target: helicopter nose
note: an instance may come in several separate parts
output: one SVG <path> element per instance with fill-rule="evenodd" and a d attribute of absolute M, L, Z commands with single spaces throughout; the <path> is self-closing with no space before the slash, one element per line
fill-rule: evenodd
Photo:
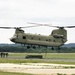
<path fill-rule="evenodd" d="M 11 38 L 9 39 L 13 42 L 15 42 L 15 38 Z"/>

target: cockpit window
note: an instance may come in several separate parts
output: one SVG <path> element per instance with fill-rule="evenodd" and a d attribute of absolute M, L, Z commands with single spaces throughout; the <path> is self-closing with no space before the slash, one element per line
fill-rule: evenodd
<path fill-rule="evenodd" d="M 19 36 L 17 35 L 12 36 L 15 38 L 16 38 Z"/>

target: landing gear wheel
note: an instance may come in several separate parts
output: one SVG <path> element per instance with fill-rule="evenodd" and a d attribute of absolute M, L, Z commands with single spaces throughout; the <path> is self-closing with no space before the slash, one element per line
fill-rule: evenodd
<path fill-rule="evenodd" d="M 58 51 L 59 50 L 62 48 L 58 47 Z"/>
<path fill-rule="evenodd" d="M 27 46 L 27 49 L 31 48 L 29 47 L 31 46 Z"/>

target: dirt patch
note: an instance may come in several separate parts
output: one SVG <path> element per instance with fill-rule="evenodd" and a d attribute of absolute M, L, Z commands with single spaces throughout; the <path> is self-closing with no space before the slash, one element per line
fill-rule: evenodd
<path fill-rule="evenodd" d="M 21 64 L 15 64 L 5 63 L 1 63 L 0 65 L 0 69 L 1 71 L 10 72 L 16 72 L 25 73 L 38 74 L 47 75 L 60 73 L 58 74 L 75 74 L 75 68 L 67 68 L 69 69 L 63 68 L 63 66 L 66 67 L 75 67 L 75 65 L 65 65 L 55 64 L 51 64 L 37 63 L 27 63 L 23 64 L 25 63 Z M 62 67 L 59 67 L 60 66 Z M 59 68 L 56 68 L 57 67 Z"/>

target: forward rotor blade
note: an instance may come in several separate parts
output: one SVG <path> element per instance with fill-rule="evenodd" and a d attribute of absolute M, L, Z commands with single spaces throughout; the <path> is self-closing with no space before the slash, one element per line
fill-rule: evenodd
<path fill-rule="evenodd" d="M 13 29 L 22 28 L 26 28 L 37 27 L 42 25 L 32 25 L 34 26 L 30 26 L 20 27 L 0 27 L 0 28 L 5 29 Z"/>
<path fill-rule="evenodd" d="M 34 26 L 35 25 L 31 26 L 21 27 L 19 28 L 26 28 L 37 27 L 42 26 L 40 25 L 36 25 Z"/>
<path fill-rule="evenodd" d="M 5 29 L 15 29 L 17 27 L 0 27 L 0 28 Z"/>

